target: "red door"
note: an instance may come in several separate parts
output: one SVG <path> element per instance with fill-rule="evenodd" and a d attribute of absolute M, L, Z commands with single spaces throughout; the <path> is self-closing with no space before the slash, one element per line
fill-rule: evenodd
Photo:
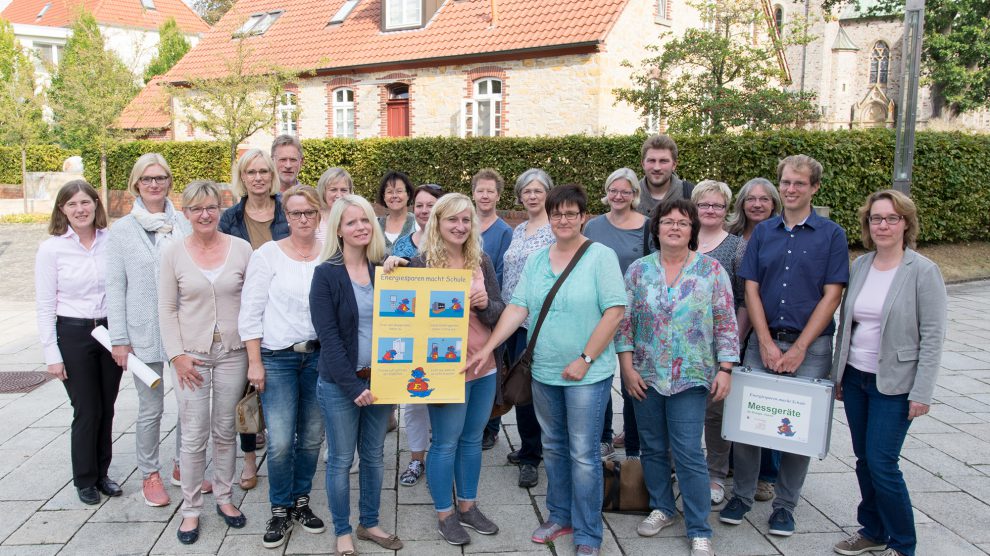
<path fill-rule="evenodd" d="M 409 124 L 409 101 L 407 97 L 403 99 L 392 99 L 387 101 L 387 135 L 390 137 L 405 137 L 410 135 Z"/>

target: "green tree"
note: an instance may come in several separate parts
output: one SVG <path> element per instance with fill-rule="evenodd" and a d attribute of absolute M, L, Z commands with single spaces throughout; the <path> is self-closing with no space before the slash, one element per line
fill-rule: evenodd
<path fill-rule="evenodd" d="M 194 3 L 194 8 L 208 24 L 213 25 L 217 23 L 230 9 L 234 4 L 235 0 L 196 0 Z"/>
<path fill-rule="evenodd" d="M 43 118 L 44 95 L 42 91 L 37 91 L 32 60 L 16 41 L 11 24 L 7 21 L 0 19 L 0 140 L 7 145 L 19 147 L 21 155 L 21 174 L 25 213 L 28 209 L 28 201 L 26 173 L 27 172 L 26 159 L 27 147 L 45 137 L 47 130 L 47 125 Z"/>
<path fill-rule="evenodd" d="M 191 46 L 179 28 L 174 18 L 170 17 L 159 27 L 159 38 L 158 52 L 149 64 L 144 73 L 145 84 L 156 76 L 165 74 L 172 67 L 190 50 Z"/>
<path fill-rule="evenodd" d="M 661 39 L 671 39 L 659 45 L 649 45 L 648 50 L 658 54 L 644 59 L 631 77 L 634 87 L 613 89 L 617 101 L 625 101 L 637 108 L 647 123 L 665 120 L 670 131 L 696 133 L 720 133 L 737 128 L 756 130 L 773 129 L 816 120 L 819 116 L 814 94 L 789 92 L 782 88 L 787 78 L 779 60 L 784 43 L 773 33 L 766 15 L 755 0 L 703 0 L 691 3 L 706 19 L 705 28 L 689 28 L 679 37 L 673 39 L 671 33 L 661 34 Z M 808 39 L 803 26 L 796 20 L 785 35 L 790 43 Z M 625 60 L 622 65 L 632 68 L 632 64 Z"/>
<path fill-rule="evenodd" d="M 931 87 L 933 116 L 954 116 L 963 112 L 990 107 L 990 0 L 926 0 L 922 55 L 922 81 Z M 863 12 L 869 16 L 892 16 L 903 18 L 904 0 L 876 0 Z M 822 7 L 827 11 L 845 4 L 860 6 L 859 0 L 823 0 Z"/>
<path fill-rule="evenodd" d="M 241 38 L 232 57 L 227 60 L 225 73 L 217 77 L 188 79 L 188 87 L 170 86 L 170 94 L 180 98 L 183 105 L 188 109 L 187 116 L 189 123 L 227 145 L 232 168 L 236 158 L 237 147 L 242 141 L 260 130 L 270 127 L 275 119 L 277 103 L 286 83 L 292 78 L 293 73 L 255 58 L 251 50 Z"/>
<path fill-rule="evenodd" d="M 134 75 L 114 53 L 106 50 L 104 39 L 92 14 L 82 11 L 73 24 L 71 36 L 67 42 L 63 57 L 53 78 L 49 92 L 50 104 L 56 129 L 56 135 L 63 146 L 77 149 L 92 148 L 101 154 L 101 188 L 105 198 L 106 192 L 105 164 L 107 152 L 124 138 L 126 132 L 113 126 L 122 111 L 139 90 Z"/>

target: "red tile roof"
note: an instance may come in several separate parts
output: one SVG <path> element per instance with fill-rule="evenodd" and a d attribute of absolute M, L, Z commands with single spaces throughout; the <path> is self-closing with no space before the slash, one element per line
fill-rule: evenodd
<path fill-rule="evenodd" d="M 14 23 L 56 27 L 69 27 L 81 7 L 93 14 L 99 24 L 155 30 L 169 17 L 173 17 L 182 31 L 188 34 L 209 32 L 210 26 L 181 0 L 154 0 L 155 10 L 144 9 L 141 0 L 13 0 L 3 11 L 0 16 Z M 41 18 L 37 17 L 47 4 L 52 4 Z"/>
<path fill-rule="evenodd" d="M 286 69 L 331 71 L 347 68 L 415 62 L 434 59 L 597 44 L 603 41 L 628 0 L 445 0 L 428 25 L 419 29 L 385 32 L 381 30 L 381 0 L 361 0 L 341 25 L 328 26 L 329 21 L 346 0 L 239 0 L 231 10 L 168 74 L 169 81 L 180 81 L 192 77 L 218 76 L 224 72 L 223 60 L 230 59 L 237 50 L 233 34 L 251 14 L 279 10 L 285 11 L 264 35 L 248 37 L 245 42 L 252 53 Z M 497 6 L 497 19 L 492 26 L 492 3 Z"/>
<path fill-rule="evenodd" d="M 165 129 L 171 127 L 172 121 L 168 91 L 164 88 L 162 76 L 157 76 L 150 81 L 128 105 L 117 120 L 115 126 L 124 129 Z"/>

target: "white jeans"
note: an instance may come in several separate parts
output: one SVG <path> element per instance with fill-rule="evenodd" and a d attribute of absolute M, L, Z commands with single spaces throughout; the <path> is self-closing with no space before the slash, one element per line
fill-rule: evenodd
<path fill-rule="evenodd" d="M 408 404 L 402 406 L 403 408 L 406 431 L 410 452 L 421 452 L 425 451 L 429 448 L 430 432 L 430 423 L 429 416 L 426 404 Z"/>

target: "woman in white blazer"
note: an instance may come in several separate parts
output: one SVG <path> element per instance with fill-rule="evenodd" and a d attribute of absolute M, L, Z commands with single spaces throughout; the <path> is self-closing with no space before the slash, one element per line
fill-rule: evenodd
<path fill-rule="evenodd" d="M 870 252 L 858 258 L 852 265 L 848 289 L 842 303 L 832 373 L 838 399 L 843 400 L 857 462 L 856 472 L 862 498 L 858 508 L 859 531 L 834 546 L 835 552 L 849 556 L 882 549 L 885 556 L 914 556 L 917 543 L 910 497 L 897 461 L 911 421 L 928 412 L 938 372 L 946 326 L 947 293 L 937 264 L 912 250 L 918 233 L 917 208 L 911 199 L 896 190 L 883 190 L 870 195 L 860 211 L 863 244 Z"/>

